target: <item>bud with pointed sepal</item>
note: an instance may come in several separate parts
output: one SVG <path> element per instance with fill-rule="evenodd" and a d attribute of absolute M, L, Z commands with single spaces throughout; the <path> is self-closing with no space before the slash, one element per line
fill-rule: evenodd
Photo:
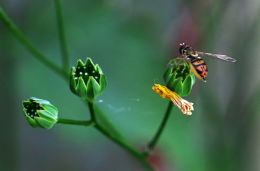
<path fill-rule="evenodd" d="M 23 101 L 23 110 L 26 118 L 29 124 L 33 127 L 39 127 L 47 129 L 53 128 L 52 127 L 57 123 L 58 119 L 58 109 L 54 106 L 48 101 L 46 100 L 40 99 L 33 97 L 30 98 L 30 99 Z"/>
<path fill-rule="evenodd" d="M 91 102 L 92 101 L 103 92 L 106 86 L 106 78 L 98 64 L 94 64 L 90 58 L 87 58 L 86 62 L 85 63 L 80 59 L 78 60 L 77 65 L 76 67 L 72 67 L 70 74 L 70 88 L 72 92 L 83 99 Z"/>
<path fill-rule="evenodd" d="M 174 91 L 179 94 L 179 95 L 184 97 L 189 95 L 195 82 L 195 76 L 191 70 L 190 65 L 185 59 L 179 58 L 175 58 L 170 61 L 166 71 L 164 74 L 164 79 L 168 88 L 173 91 Z"/>

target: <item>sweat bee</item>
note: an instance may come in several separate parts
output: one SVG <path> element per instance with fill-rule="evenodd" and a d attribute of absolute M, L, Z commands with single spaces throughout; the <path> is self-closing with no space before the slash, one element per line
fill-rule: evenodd
<path fill-rule="evenodd" d="M 186 43 L 181 43 L 179 48 L 179 52 L 182 58 L 186 59 L 190 64 L 192 72 L 194 73 L 196 77 L 206 82 L 206 78 L 208 74 L 208 70 L 207 66 L 205 62 L 201 56 L 206 57 L 211 57 L 219 59 L 230 62 L 236 62 L 236 59 L 230 57 L 226 55 L 209 53 L 205 52 L 202 52 L 194 50 L 193 48 L 188 45 L 184 44 Z"/>

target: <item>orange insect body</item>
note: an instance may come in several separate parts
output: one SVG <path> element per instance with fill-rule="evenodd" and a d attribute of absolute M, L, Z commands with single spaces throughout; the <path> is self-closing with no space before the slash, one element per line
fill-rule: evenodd
<path fill-rule="evenodd" d="M 189 56 L 186 58 L 190 61 L 191 67 L 191 68 L 196 77 L 203 80 L 204 81 L 206 81 L 206 78 L 208 74 L 208 71 L 207 66 L 205 62 L 202 58 L 198 57 Z"/>
<path fill-rule="evenodd" d="M 189 46 L 184 43 L 183 42 L 180 46 L 179 50 L 181 57 L 185 58 L 190 64 L 192 72 L 194 73 L 196 77 L 204 81 L 206 81 L 206 77 L 208 76 L 208 70 L 207 66 L 205 62 L 199 55 L 211 57 L 219 59 L 230 62 L 236 62 L 236 60 L 235 59 L 225 55 L 208 53 L 204 52 L 199 52 L 194 50 Z"/>

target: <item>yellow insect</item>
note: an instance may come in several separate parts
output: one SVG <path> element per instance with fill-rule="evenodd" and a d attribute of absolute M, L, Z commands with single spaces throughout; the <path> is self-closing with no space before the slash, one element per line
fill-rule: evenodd
<path fill-rule="evenodd" d="M 230 62 L 236 62 L 236 59 L 230 57 L 226 55 L 209 53 L 205 52 L 196 51 L 191 47 L 190 46 L 185 44 L 186 43 L 181 43 L 179 48 L 179 52 L 182 58 L 186 59 L 190 64 L 192 70 L 196 77 L 204 81 L 206 81 L 206 78 L 208 74 L 208 69 L 206 64 L 204 60 L 201 56 L 206 57 L 211 57 L 219 59 Z"/>

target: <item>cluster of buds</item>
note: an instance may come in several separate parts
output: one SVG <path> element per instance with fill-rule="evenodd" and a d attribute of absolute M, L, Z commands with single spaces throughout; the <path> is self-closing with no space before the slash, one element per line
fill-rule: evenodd
<path fill-rule="evenodd" d="M 81 59 L 77 61 L 77 66 L 72 68 L 70 74 L 70 88 L 72 92 L 86 101 L 91 102 L 98 96 L 102 93 L 106 86 L 106 79 L 101 69 L 98 64 L 94 64 L 90 58 L 88 58 L 84 63 Z M 32 127 L 39 127 L 43 128 L 48 129 L 52 128 L 58 121 L 58 109 L 49 102 L 49 101 L 33 97 L 29 99 L 24 101 L 23 102 L 23 110 L 25 114 L 26 119 Z"/>
<path fill-rule="evenodd" d="M 159 84 L 155 84 L 152 88 L 153 90 L 163 98 L 165 98 L 171 100 L 175 106 L 176 106 L 181 110 L 183 114 L 187 115 L 191 115 L 193 110 L 194 110 L 193 105 L 193 103 L 189 102 L 186 100 L 181 98 L 181 97 L 188 96 L 190 93 L 195 82 L 195 77 L 192 71 L 191 72 L 190 64 L 183 59 L 181 58 L 175 58 L 170 61 L 168 66 L 164 74 L 164 79 L 166 83 L 166 86 L 161 85 Z"/>
<path fill-rule="evenodd" d="M 70 88 L 72 92 L 83 99 L 88 101 L 92 101 L 98 96 L 102 93 L 106 86 L 106 78 L 98 64 L 95 65 L 90 58 L 87 58 L 86 62 L 81 61 L 83 60 L 78 60 L 77 65 L 76 67 L 72 67 L 70 74 Z"/>
<path fill-rule="evenodd" d="M 26 119 L 31 126 L 34 127 L 39 127 L 43 128 L 48 129 L 52 128 L 54 126 L 58 120 L 58 109 L 49 102 L 50 101 L 40 99 L 33 97 L 30 98 L 30 99 L 23 101 L 23 109 Z"/>

